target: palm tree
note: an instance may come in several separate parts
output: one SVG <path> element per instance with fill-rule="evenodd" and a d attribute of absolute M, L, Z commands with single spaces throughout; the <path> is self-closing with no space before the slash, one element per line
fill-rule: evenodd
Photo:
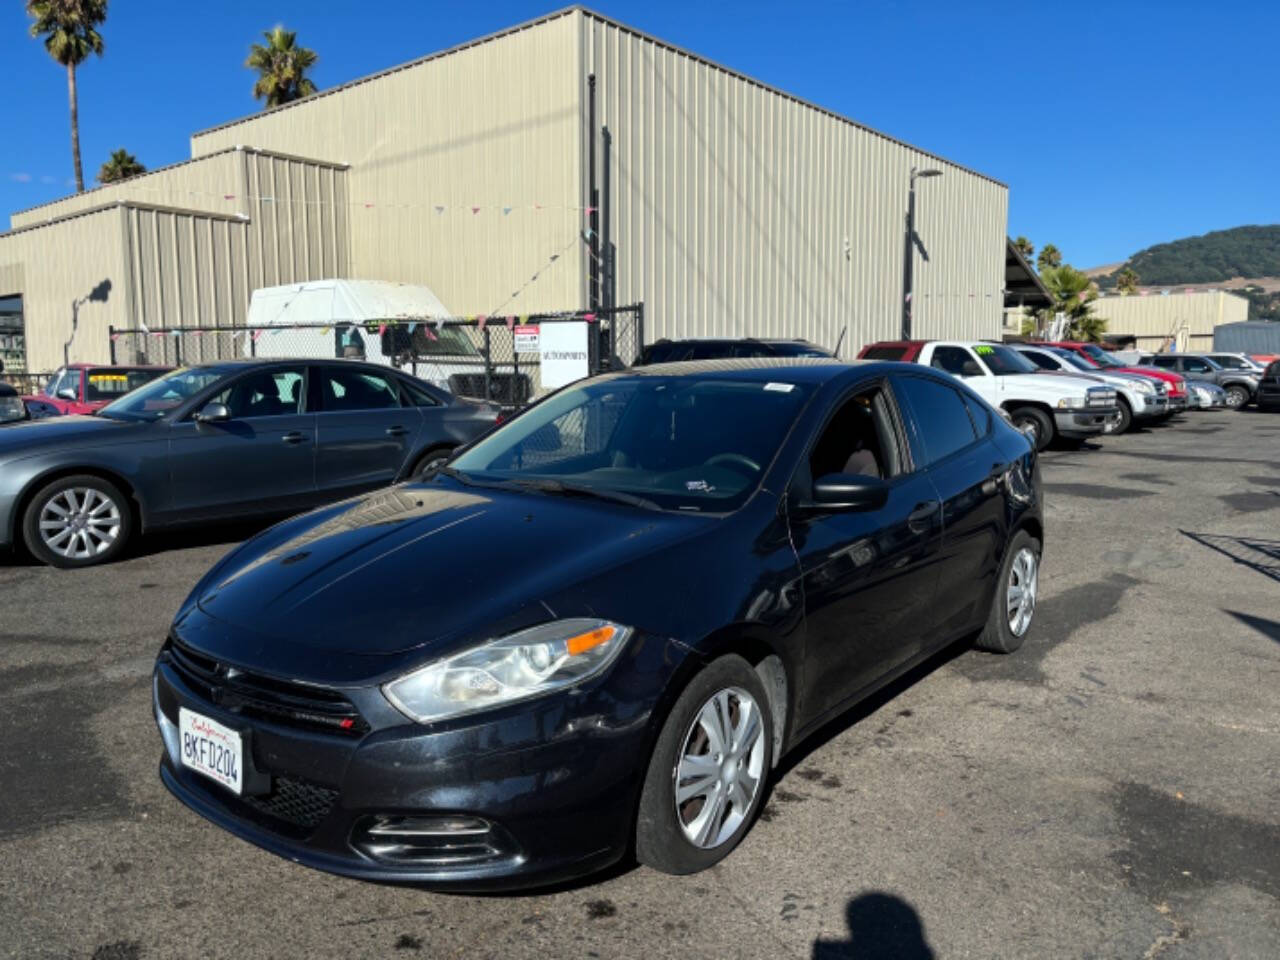
<path fill-rule="evenodd" d="M 265 100 L 265 107 L 270 108 L 309 96 L 317 92 L 314 83 L 305 76 L 305 71 L 313 66 L 318 58 L 314 51 L 296 45 L 296 32 L 286 30 L 279 25 L 263 34 L 267 44 L 253 44 L 244 66 L 258 71 L 259 75 L 253 87 L 253 97 Z"/>
<path fill-rule="evenodd" d="M 1098 342 L 1106 329 L 1106 319 L 1093 313 L 1093 302 L 1098 298 L 1098 289 L 1088 276 L 1067 264 L 1048 268 L 1041 272 L 1041 278 L 1053 299 L 1053 306 L 1048 309 L 1049 319 L 1061 312 L 1068 317 L 1068 336 L 1072 339 L 1079 339 Z"/>
<path fill-rule="evenodd" d="M 1139 276 L 1130 268 L 1126 266 L 1116 274 L 1116 285 L 1119 292 L 1124 295 L 1130 295 L 1137 291 L 1140 281 Z"/>
<path fill-rule="evenodd" d="M 78 102 L 76 80 L 76 68 L 92 54 L 102 55 L 104 47 L 103 40 L 96 28 L 106 20 L 107 0 L 27 0 L 25 12 L 35 20 L 30 27 L 32 37 L 43 37 L 46 49 L 53 58 L 67 69 L 72 153 L 77 193 L 84 190 L 78 127 Z"/>
<path fill-rule="evenodd" d="M 1030 261 L 1034 253 L 1034 246 L 1028 238 L 1023 235 L 1019 235 L 1013 242 L 1014 247 L 1024 259 Z"/>
<path fill-rule="evenodd" d="M 1037 259 L 1037 267 L 1042 273 L 1047 270 L 1059 267 L 1062 263 L 1062 255 L 1056 246 L 1052 244 L 1045 244 L 1041 249 Z"/>
<path fill-rule="evenodd" d="M 124 149 L 118 149 L 111 153 L 108 160 L 102 164 L 96 178 L 100 184 L 105 184 L 117 182 L 137 176 L 146 172 L 146 167 L 138 161 L 136 157 Z"/>

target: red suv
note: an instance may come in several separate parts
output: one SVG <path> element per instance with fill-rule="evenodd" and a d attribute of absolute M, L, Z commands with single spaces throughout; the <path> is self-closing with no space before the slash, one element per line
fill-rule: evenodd
<path fill-rule="evenodd" d="M 1141 375 L 1165 382 L 1168 390 L 1170 414 L 1187 409 L 1188 397 L 1185 378 L 1169 371 L 1148 366 L 1130 366 L 1094 343 L 1073 341 L 1044 342 L 1033 341 L 1037 345 L 1050 346 L 1072 351 L 1093 366 L 1112 373 L 1125 373 Z"/>
<path fill-rule="evenodd" d="M 40 395 L 23 397 L 28 401 L 37 401 L 56 408 L 61 415 L 91 414 L 123 395 L 170 371 L 172 367 L 156 366 L 117 366 L 86 364 L 69 364 L 53 374 Z"/>

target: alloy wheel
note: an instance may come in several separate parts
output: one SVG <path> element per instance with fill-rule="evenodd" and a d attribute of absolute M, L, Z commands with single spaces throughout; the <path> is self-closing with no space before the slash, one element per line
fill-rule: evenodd
<path fill-rule="evenodd" d="M 763 781 L 765 749 L 762 712 L 751 694 L 739 687 L 729 687 L 714 694 L 699 710 L 682 742 L 675 772 L 675 812 L 684 835 L 695 846 L 708 849 L 721 845 L 733 837 L 746 819 Z"/>
<path fill-rule="evenodd" d="M 66 559 L 85 560 L 101 555 L 112 547 L 119 538 L 122 527 L 121 507 L 102 491 L 87 487 L 75 487 L 59 491 L 47 500 L 41 508 L 39 518 L 39 533 L 44 545 L 52 552 Z"/>
<path fill-rule="evenodd" d="M 1030 626 L 1034 613 L 1038 583 L 1038 559 L 1033 551 L 1027 547 L 1022 547 L 1014 557 L 1010 567 L 1006 596 L 1006 606 L 1009 629 L 1012 634 L 1017 637 L 1023 636 Z"/>
<path fill-rule="evenodd" d="M 1246 390 L 1239 386 L 1232 386 L 1227 388 L 1226 393 L 1227 406 L 1236 409 L 1244 406 L 1248 399 L 1248 394 Z"/>

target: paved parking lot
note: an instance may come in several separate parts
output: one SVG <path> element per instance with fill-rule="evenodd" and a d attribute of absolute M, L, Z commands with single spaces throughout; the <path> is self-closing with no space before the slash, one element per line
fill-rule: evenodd
<path fill-rule="evenodd" d="M 788 762 L 755 829 L 729 860 L 703 875 L 673 879 L 638 867 L 549 894 L 480 898 L 378 886 L 330 877 L 289 864 L 215 829 L 168 797 L 155 775 L 161 746 L 150 716 L 148 672 L 173 611 L 197 577 L 245 530 L 152 540 L 133 559 L 99 571 L 62 573 L 0 558 L 0 711 L 8 726 L 0 748 L 0 955 L 18 957 L 676 957 L 1280 957 L 1280 415 L 1223 412 L 1045 457 L 1047 544 L 1037 625 L 1026 648 L 1010 658 L 953 650 L 819 736 Z"/>

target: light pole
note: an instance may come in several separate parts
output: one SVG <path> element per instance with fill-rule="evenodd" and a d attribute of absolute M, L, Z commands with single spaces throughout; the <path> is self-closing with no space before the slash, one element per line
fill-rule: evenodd
<path fill-rule="evenodd" d="M 915 235 L 915 183 L 917 178 L 934 177 L 942 175 L 942 171 L 937 169 L 920 170 L 912 165 L 909 181 L 908 205 L 905 221 L 904 275 L 903 289 L 902 324 L 902 339 L 910 340 L 912 336 L 913 257 L 913 251 Z"/>

